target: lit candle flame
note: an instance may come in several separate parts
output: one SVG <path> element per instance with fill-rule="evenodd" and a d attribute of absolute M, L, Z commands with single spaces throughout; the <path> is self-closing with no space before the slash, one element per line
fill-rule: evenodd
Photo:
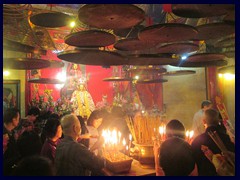
<path fill-rule="evenodd" d="M 132 136 L 133 135 L 129 134 L 129 140 L 132 141 Z"/>
<path fill-rule="evenodd" d="M 126 141 L 124 137 L 122 142 L 123 144 L 123 146 L 126 146 Z"/>

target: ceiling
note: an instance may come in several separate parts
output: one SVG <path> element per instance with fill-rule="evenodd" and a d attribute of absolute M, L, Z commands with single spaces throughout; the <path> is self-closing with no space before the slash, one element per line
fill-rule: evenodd
<path fill-rule="evenodd" d="M 57 52 L 76 49 L 76 48 L 65 43 L 64 38 L 71 33 L 81 31 L 85 29 L 97 29 L 81 22 L 78 17 L 79 11 L 85 4 L 3 4 L 3 34 L 5 39 L 34 47 L 35 49 L 48 50 L 53 50 Z M 145 27 L 162 23 L 178 23 L 190 25 L 194 27 L 212 22 L 221 22 L 227 19 L 235 24 L 235 12 L 234 8 L 229 10 L 227 14 L 212 17 L 202 18 L 192 18 L 180 17 L 171 12 L 167 12 L 166 7 L 162 4 L 134 4 L 136 6 L 144 11 L 145 15 L 144 21 L 139 24 Z M 34 25 L 30 20 L 30 17 L 37 14 L 46 12 L 60 12 L 70 16 L 76 21 L 76 26 L 72 28 L 68 26 L 53 28 L 48 28 Z M 214 46 L 217 42 L 226 40 L 226 38 L 235 39 L 235 33 L 223 37 L 215 39 L 206 39 L 205 41 L 209 51 L 216 53 L 219 52 L 233 53 L 227 57 L 234 60 L 235 57 L 235 41 L 227 41 L 228 46 L 219 48 Z M 115 35 L 117 40 L 126 39 L 128 38 L 129 33 L 131 34 L 134 27 L 127 30 L 129 31 L 125 37 L 117 35 L 117 31 L 110 29 L 105 30 Z M 112 46 L 109 46 L 111 50 L 116 51 Z M 231 60 L 230 64 L 235 64 L 235 61 Z M 104 48 L 108 50 L 108 46 Z"/>

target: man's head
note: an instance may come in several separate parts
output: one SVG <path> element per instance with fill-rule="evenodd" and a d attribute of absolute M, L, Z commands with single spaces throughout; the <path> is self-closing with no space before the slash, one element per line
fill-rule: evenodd
<path fill-rule="evenodd" d="M 201 109 L 205 110 L 204 111 L 208 109 L 212 108 L 212 102 L 208 100 L 203 100 L 205 101 L 202 101 L 201 105 Z"/>
<path fill-rule="evenodd" d="M 81 133 L 81 126 L 79 121 L 76 115 L 70 114 L 68 115 L 63 116 L 61 120 L 61 124 L 64 136 L 65 135 L 71 136 L 73 139 L 77 140 L 79 137 Z"/>
<path fill-rule="evenodd" d="M 40 111 L 38 107 L 31 107 L 29 110 L 27 116 L 28 114 L 28 118 L 29 120 L 34 122 L 40 114 Z"/>
<path fill-rule="evenodd" d="M 7 124 L 12 124 L 12 125 L 14 128 L 17 127 L 19 122 L 20 116 L 19 110 L 14 108 L 10 108 L 8 109 L 4 112 L 3 119 L 4 123 Z"/>
<path fill-rule="evenodd" d="M 209 109 L 205 110 L 204 114 L 203 121 L 207 126 L 207 127 L 211 126 L 215 126 L 219 125 L 220 121 L 219 116 L 218 110 L 217 112 L 215 109 Z"/>
<path fill-rule="evenodd" d="M 180 138 L 176 137 L 172 137 L 163 142 L 160 147 L 159 162 L 166 176 L 188 176 L 194 169 L 195 165 L 195 161 L 191 147 L 186 141 Z"/>
<path fill-rule="evenodd" d="M 166 134 L 167 138 L 173 137 L 175 136 L 180 138 L 185 139 L 185 128 L 182 122 L 176 119 L 172 119 L 174 120 L 169 121 L 166 126 Z"/>

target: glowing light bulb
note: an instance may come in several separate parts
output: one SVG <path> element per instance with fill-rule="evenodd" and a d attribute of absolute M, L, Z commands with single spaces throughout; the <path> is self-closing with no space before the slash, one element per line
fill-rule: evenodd
<path fill-rule="evenodd" d="M 70 24 L 70 27 L 73 27 L 71 28 L 75 27 L 76 24 L 73 20 Z"/>
<path fill-rule="evenodd" d="M 10 72 L 8 71 L 3 71 L 3 75 L 5 76 L 9 76 L 10 74 Z"/>

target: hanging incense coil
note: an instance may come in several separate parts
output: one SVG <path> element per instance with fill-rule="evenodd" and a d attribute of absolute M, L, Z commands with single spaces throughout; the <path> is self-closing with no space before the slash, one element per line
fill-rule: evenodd
<path fill-rule="evenodd" d="M 129 4 L 88 4 L 81 7 L 78 12 L 78 17 L 80 21 L 90 26 L 95 27 L 101 29 L 121 29 L 130 28 L 139 24 L 144 21 L 145 17 L 145 13 L 142 9 L 137 7 L 137 6 Z"/>
<path fill-rule="evenodd" d="M 65 37 L 65 43 L 71 46 L 84 47 L 102 47 L 111 45 L 115 43 L 115 39 L 116 37 L 112 34 L 109 33 L 105 31 L 95 30 L 88 30 L 84 31 L 81 31 L 70 34 Z"/>

